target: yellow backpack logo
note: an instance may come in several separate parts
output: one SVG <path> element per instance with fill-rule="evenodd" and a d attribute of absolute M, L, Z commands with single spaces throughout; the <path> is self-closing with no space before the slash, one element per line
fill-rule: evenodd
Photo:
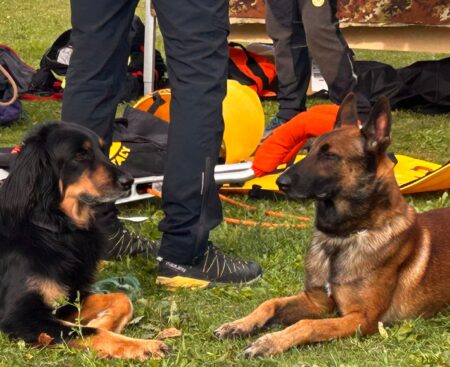
<path fill-rule="evenodd" d="M 112 142 L 109 153 L 109 157 L 112 163 L 118 166 L 120 166 L 125 162 L 129 155 L 131 151 L 131 149 L 127 147 L 121 142 Z"/>

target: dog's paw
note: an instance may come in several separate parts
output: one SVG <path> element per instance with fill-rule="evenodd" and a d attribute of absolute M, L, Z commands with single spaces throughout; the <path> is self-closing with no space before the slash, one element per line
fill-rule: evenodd
<path fill-rule="evenodd" d="M 141 349 L 138 353 L 139 353 L 138 359 L 142 361 L 149 358 L 156 359 L 160 359 L 164 357 L 171 351 L 171 347 L 159 340 L 141 340 L 142 344 Z"/>
<path fill-rule="evenodd" d="M 163 358 L 166 354 L 170 352 L 170 347 L 163 342 L 158 340 L 152 340 L 134 339 L 128 343 L 124 343 L 121 348 L 116 349 L 110 356 L 122 359 L 145 361 L 149 359 L 159 359 Z"/>
<path fill-rule="evenodd" d="M 267 356 L 277 354 L 282 352 L 285 350 L 277 340 L 274 334 L 267 334 L 259 338 L 249 345 L 244 349 L 243 354 L 246 357 Z"/>
<path fill-rule="evenodd" d="M 219 328 L 214 331 L 214 335 L 218 338 L 221 339 L 240 336 L 247 335 L 252 332 L 254 328 L 249 326 L 248 324 L 242 321 L 238 320 L 233 322 L 223 324 Z"/>

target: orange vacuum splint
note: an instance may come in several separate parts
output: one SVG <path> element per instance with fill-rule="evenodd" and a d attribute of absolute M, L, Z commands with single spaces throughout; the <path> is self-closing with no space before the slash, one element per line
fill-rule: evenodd
<path fill-rule="evenodd" d="M 275 181 L 288 164 L 298 161 L 304 157 L 297 154 L 310 137 L 314 137 L 331 130 L 334 125 L 338 109 L 337 105 L 321 105 L 312 107 L 307 111 L 299 114 L 283 125 L 275 130 L 257 150 L 253 160 L 252 167 L 256 177 L 240 185 L 229 184 L 222 187 L 223 192 L 247 192 L 255 186 L 266 190 L 279 191 Z M 442 166 L 429 162 L 402 155 L 396 155 L 397 163 L 394 170 L 401 191 L 406 194 L 450 189 L 450 162 Z"/>

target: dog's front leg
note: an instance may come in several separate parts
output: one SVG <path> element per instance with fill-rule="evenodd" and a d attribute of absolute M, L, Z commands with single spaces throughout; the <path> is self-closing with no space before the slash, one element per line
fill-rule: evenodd
<path fill-rule="evenodd" d="M 221 338 L 244 335 L 250 334 L 270 322 L 286 324 L 291 324 L 306 318 L 316 318 L 325 316 L 334 309 L 334 301 L 321 289 L 314 289 L 316 290 L 302 292 L 295 296 L 272 299 L 264 302 L 251 313 L 247 316 L 233 322 L 223 324 L 214 332 L 215 336 Z"/>
<path fill-rule="evenodd" d="M 127 337 L 104 329 L 99 329 L 88 327 L 82 327 L 80 332 L 84 333 L 84 330 L 89 330 L 90 335 L 79 338 L 74 338 L 68 342 L 69 346 L 80 349 L 90 349 L 96 352 L 101 358 L 109 358 L 130 359 L 144 361 L 150 358 L 159 359 L 163 357 L 170 351 L 170 347 L 163 342 L 159 340 L 139 339 Z"/>
<path fill-rule="evenodd" d="M 283 352 L 294 346 L 315 342 L 325 341 L 331 339 L 353 335 L 359 328 L 364 334 L 373 332 L 373 327 L 368 327 L 367 322 L 362 312 L 354 312 L 339 318 L 335 318 L 316 320 L 302 320 L 291 326 L 281 331 L 264 335 L 245 348 L 244 355 L 253 357 L 263 355 L 272 355 Z"/>

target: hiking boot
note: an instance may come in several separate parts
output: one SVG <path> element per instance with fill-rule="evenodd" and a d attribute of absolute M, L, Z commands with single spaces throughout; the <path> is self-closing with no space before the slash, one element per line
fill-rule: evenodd
<path fill-rule="evenodd" d="M 115 204 L 109 203 L 97 205 L 95 209 L 96 215 L 96 223 L 99 229 L 103 232 L 107 239 L 102 258 L 104 260 L 113 260 L 120 259 L 127 256 L 133 257 L 136 256 L 143 256 L 156 258 L 159 248 L 159 242 L 148 240 L 133 233 L 126 229 L 125 225 L 118 219 L 118 210 Z"/>
<path fill-rule="evenodd" d="M 218 284 L 249 284 L 257 280 L 261 277 L 262 271 L 259 265 L 253 261 L 234 260 L 222 252 L 210 241 L 202 259 L 197 265 L 182 265 L 171 262 L 158 257 L 159 267 L 158 275 L 156 279 L 157 284 L 164 285 L 170 288 L 203 288 Z"/>
<path fill-rule="evenodd" d="M 105 260 L 119 260 L 127 256 L 132 257 L 139 256 L 143 256 L 147 258 L 151 257 L 156 258 L 159 248 L 159 241 L 150 240 L 130 232 L 118 218 L 113 230 L 111 226 L 109 229 L 113 231 L 107 233 L 107 244 L 102 258 Z"/>
<path fill-rule="evenodd" d="M 288 121 L 286 120 L 276 116 L 272 118 L 269 123 L 265 129 L 262 140 L 264 140 L 271 135 L 274 130 L 278 127 L 284 124 L 284 123 Z"/>

